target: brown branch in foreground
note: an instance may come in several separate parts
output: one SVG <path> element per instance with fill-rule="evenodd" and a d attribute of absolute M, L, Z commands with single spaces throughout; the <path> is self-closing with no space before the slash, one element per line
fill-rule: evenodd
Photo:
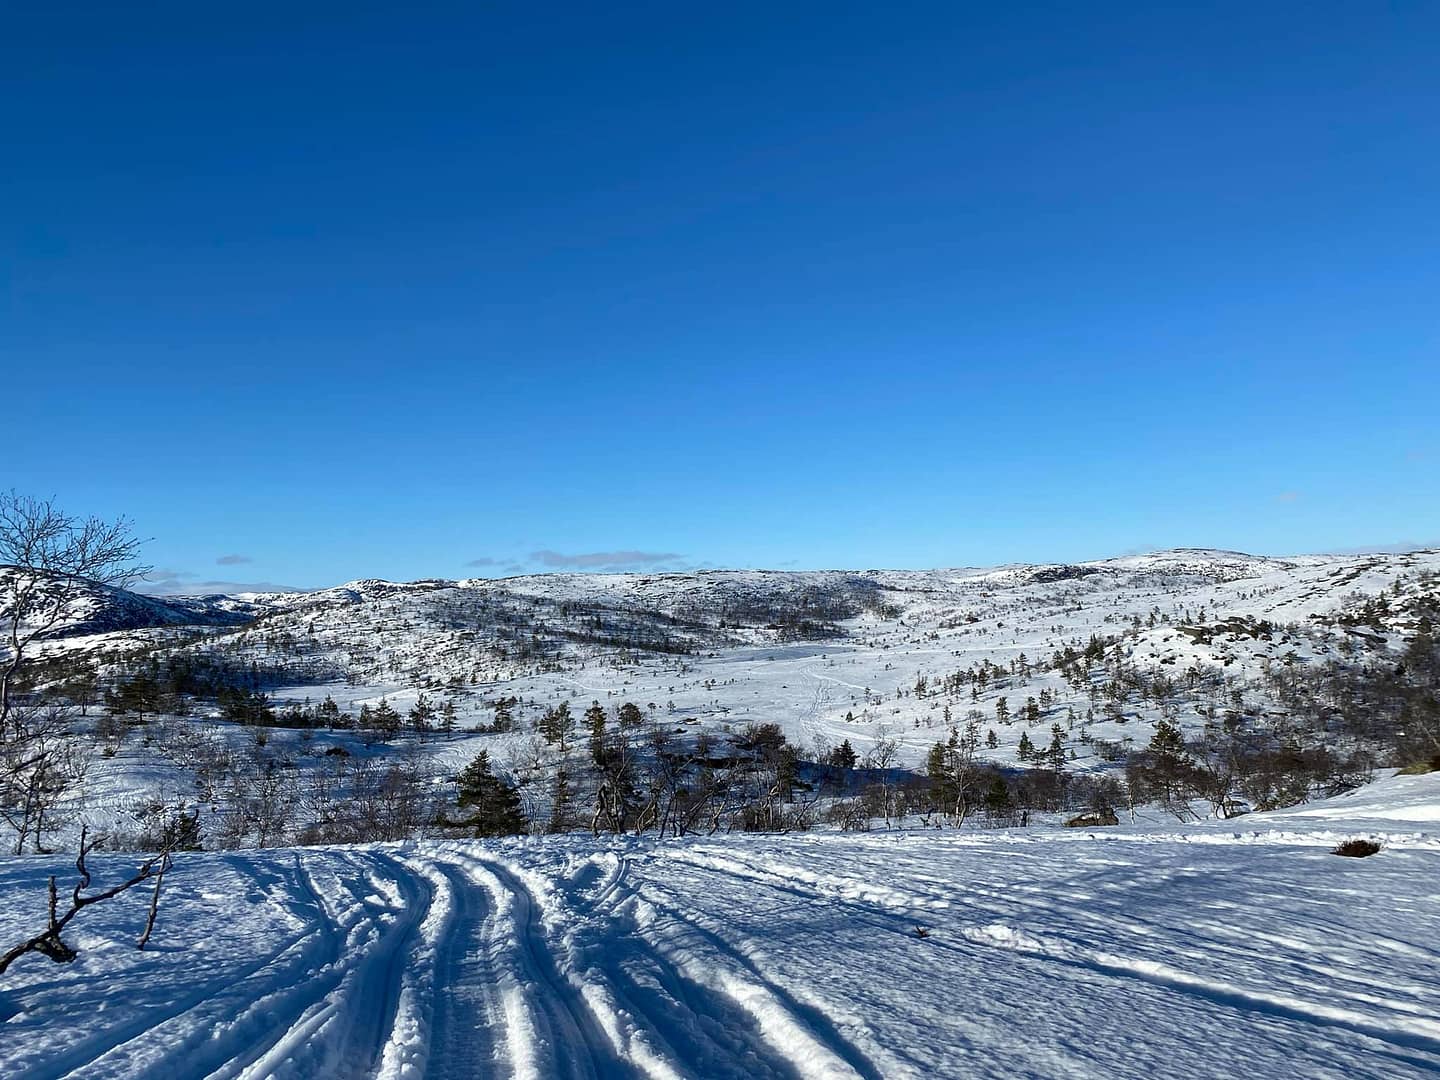
<path fill-rule="evenodd" d="M 152 896 L 146 928 L 137 945 L 142 949 L 149 939 L 157 914 L 161 884 L 165 873 L 172 864 L 172 853 L 168 848 L 143 863 L 131 878 L 106 890 L 89 895 L 83 895 L 92 880 L 85 858 L 98 842 L 89 839 L 87 830 L 83 830 L 76 865 L 80 877 L 72 893 L 70 909 L 62 915 L 58 913 L 58 890 L 55 876 L 49 878 L 47 929 L 0 955 L 0 974 L 4 973 L 15 960 L 29 952 L 37 952 L 60 964 L 76 960 L 77 952 L 62 940 L 61 933 L 76 915 L 86 907 L 110 899 L 151 878 L 155 878 L 156 886 Z"/>
<path fill-rule="evenodd" d="M 143 932 L 137 941 L 137 949 L 143 950 L 152 935 L 158 912 L 158 908 L 164 876 L 170 865 L 168 855 L 162 862 L 155 877 L 155 883 L 147 914 L 146 924 Z"/>

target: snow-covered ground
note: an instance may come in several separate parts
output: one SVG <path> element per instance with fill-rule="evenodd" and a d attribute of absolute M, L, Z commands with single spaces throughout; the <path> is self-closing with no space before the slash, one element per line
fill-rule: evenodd
<path fill-rule="evenodd" d="M 1423 1077 L 1440 1071 L 1440 774 L 1391 778 L 1329 802 L 1207 825 L 1104 829 L 724 836 L 666 841 L 571 837 L 182 855 L 171 875 L 155 939 L 144 953 L 133 948 L 148 899 L 137 891 L 80 914 L 69 937 L 82 954 L 70 967 L 27 956 L 0 979 L 0 1076 L 15 1077 L 970 1077 Z M 68 872 L 59 856 L 7 860 L 0 869 L 0 943 L 21 937 L 43 918 L 45 875 Z M 1337 837 L 1379 836 L 1381 854 L 1358 860 L 1329 854 Z M 99 886 L 133 866 L 123 856 L 94 857 Z"/>
<path fill-rule="evenodd" d="M 365 580 L 311 593 L 262 594 L 184 601 L 216 618 L 260 613 L 248 627 L 186 627 L 183 645 L 170 623 L 56 639 L 46 649 L 121 655 L 151 647 L 224 651 L 238 664 L 271 664 L 306 678 L 269 687 L 276 707 L 332 697 L 349 715 L 385 700 L 403 714 L 420 698 L 455 709 L 456 736 L 394 739 L 396 751 L 417 753 L 436 776 L 452 776 L 482 748 L 500 770 L 516 777 L 531 754 L 534 723 L 544 709 L 566 700 L 578 716 L 595 699 L 612 711 L 628 701 L 683 740 L 704 730 L 721 737 L 750 723 L 775 723 L 811 759 L 847 739 L 861 756 L 893 740 L 898 766 L 921 768 L 932 745 L 978 713 L 986 763 L 1018 767 L 1021 735 L 1044 747 L 1059 724 L 1071 773 L 1116 773 L 1126 751 L 1146 745 L 1162 706 L 1137 693 L 1118 706 L 1048 666 L 1057 649 L 1082 647 L 1093 634 L 1113 641 L 1107 656 L 1174 683 L 1171 719 L 1190 735 L 1242 696 L 1243 708 L 1262 713 L 1272 706 L 1252 688 L 1272 668 L 1350 657 L 1397 656 L 1414 621 L 1406 608 L 1440 570 L 1440 553 L 1272 557 L 1185 549 L 1073 565 L 915 571 L 804 572 L 712 571 L 683 574 L 555 574 L 497 580 L 390 582 Z M 194 795 L 188 758 L 172 733 L 128 736 L 113 755 L 93 759 L 82 796 L 84 815 L 110 828 L 126 829 L 137 804 Z M 822 640 L 790 640 L 766 624 L 765 610 L 825 591 L 860 598 L 860 607 Z M 355 734 L 275 732 L 272 744 L 302 775 L 334 747 L 369 754 Z M 680 653 L 627 649 L 585 637 L 598 618 L 621 629 L 670 634 L 690 650 Z M 242 746 L 250 736 L 234 724 L 211 722 L 216 709 L 202 705 L 186 723 L 196 736 Z M 1383 593 L 1391 600 L 1390 626 L 1356 625 L 1333 617 Z M 504 698 L 515 699 L 516 726 L 509 734 L 470 734 Z M 124 622 L 117 613 L 86 608 L 87 623 Z M 985 683 L 943 684 L 989 664 Z M 1039 704 L 1031 722 L 1019 717 L 1031 698 Z M 532 639 L 546 646 L 536 655 L 522 655 Z"/>

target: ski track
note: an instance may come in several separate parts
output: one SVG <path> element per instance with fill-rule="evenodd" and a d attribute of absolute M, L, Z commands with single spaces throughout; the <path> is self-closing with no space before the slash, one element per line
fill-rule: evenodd
<path fill-rule="evenodd" d="M 1277 831 L 1265 839 L 1215 836 L 1190 846 L 1183 835 L 1088 840 L 1059 833 L 1047 844 L 1022 836 L 986 840 L 955 834 L 573 842 L 428 843 L 212 856 L 221 886 L 197 877 L 199 910 L 235 915 L 236 932 L 216 926 L 217 945 L 189 983 L 162 951 L 134 960 L 132 970 L 169 973 L 112 1013 L 82 971 L 8 985 L 0 1001 L 0 1027 L 44 1038 L 44 1004 L 56 994 L 94 994 L 96 1026 L 71 1025 L 48 1058 L 31 1054 L 0 1070 L 6 1079 L 409 1080 L 870 1080 L 954 1076 L 1144 1075 L 1119 1044 L 1075 1042 L 1075 1019 L 1119 1001 L 1142 1018 L 1177 1014 L 1246 1053 L 1252 1031 L 1274 1076 L 1416 1076 L 1440 1073 L 1440 988 L 1432 979 L 1437 896 L 1396 884 L 1433 866 L 1434 854 L 1419 846 L 1364 864 L 1331 858 L 1313 843 Z M 1052 1044 L 1017 1039 L 1003 1002 L 1034 994 L 1062 1011 L 1077 1003 L 1068 1033 Z M 935 1016 L 935 979 L 998 994 L 967 1015 Z M 1402 923 L 1375 917 L 1373 899 L 1389 895 L 1404 905 Z M 1140 1018 L 1134 1031 L 1140 1048 L 1165 1046 Z M 886 1006 L 914 1000 L 915 1016 L 887 1016 Z M 896 1031 L 921 1031 L 920 1046 L 896 1037 Z M 1172 1047 L 1194 1069 L 1194 1049 Z"/>
<path fill-rule="evenodd" d="M 168 1008 L 143 1012 L 125 1024 L 104 1028 L 38 1067 L 22 1075 L 40 1080 L 74 1075 L 87 1077 L 136 1075 L 137 1058 L 163 1043 L 175 1022 L 201 1010 L 225 1017 L 228 1001 L 235 1000 L 237 1010 L 272 995 L 304 972 L 330 965 L 338 959 L 338 947 L 332 927 L 322 918 L 307 918 L 303 929 L 285 938 L 274 950 L 232 972 L 224 984 L 203 986 L 198 992 L 176 999 Z M 161 1060 L 148 1060 L 144 1066 L 150 1075 L 204 1075 L 210 1073 L 193 1054 L 204 1049 L 191 1034 Z M 247 867 L 244 875 L 264 886 L 266 899 L 272 899 L 283 878 L 258 867 Z M 216 1066 L 233 1057 L 222 1048 Z"/>
<path fill-rule="evenodd" d="M 1400 1018 L 1384 1023 L 1353 1011 L 1268 992 L 1252 990 L 1217 980 L 1193 975 L 1162 964 L 1078 947 L 1066 942 L 1043 939 L 1000 923 L 964 929 L 965 937 L 975 944 L 1003 949 L 1108 976 L 1138 980 L 1199 999 L 1210 1004 L 1314 1026 L 1340 1028 L 1389 1045 L 1389 1055 L 1405 1064 L 1440 1071 L 1440 1020 Z"/>
<path fill-rule="evenodd" d="M 327 900 L 297 855 L 289 880 L 275 872 L 259 875 L 269 900 L 281 903 L 306 926 L 267 955 L 164 1010 L 144 1013 L 129 1023 L 105 1029 L 24 1076 L 36 1078 L 130 1076 L 189 1078 L 356 1076 L 373 1074 L 391 1033 L 413 938 L 430 905 L 430 890 L 426 882 L 384 854 L 346 855 L 337 866 L 321 864 L 320 870 L 340 870 L 336 882 L 347 884 L 358 874 L 390 895 L 389 902 L 373 894 L 336 905 L 337 895 Z"/>
<path fill-rule="evenodd" d="M 466 876 L 459 864 L 436 860 L 436 868 L 450 884 L 454 906 L 450 924 L 435 961 L 434 1016 L 426 1076 L 435 1080 L 495 1080 L 510 1075 L 499 1058 L 506 1044 L 493 1033 L 503 1026 L 504 1004 L 499 990 L 502 980 L 488 949 L 496 908 L 485 889 Z"/>
<path fill-rule="evenodd" d="M 622 1063 L 583 996 L 559 968 L 545 938 L 544 929 L 531 892 L 513 871 L 499 862 L 485 862 L 479 866 L 507 894 L 514 913 L 514 944 L 520 975 L 534 1019 L 539 1020 L 548 1060 L 543 1075 L 581 1080 L 623 1076 L 633 1072 Z"/>
<path fill-rule="evenodd" d="M 826 1080 L 857 1077 L 879 1080 L 884 1074 L 858 1049 L 841 1035 L 834 1020 L 819 1008 L 803 1002 L 762 971 L 761 966 L 741 949 L 731 945 L 712 920 L 682 913 L 655 890 L 647 889 L 636 895 L 653 911 L 665 932 L 650 939 L 652 947 L 662 955 L 695 957 L 678 963 L 693 981 L 718 991 L 748 1014 L 766 1042 L 766 1051 L 787 1060 L 793 1075 L 809 1080 Z"/>

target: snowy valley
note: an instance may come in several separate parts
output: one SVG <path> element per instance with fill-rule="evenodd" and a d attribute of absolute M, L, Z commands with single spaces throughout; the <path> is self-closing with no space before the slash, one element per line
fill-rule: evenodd
<path fill-rule="evenodd" d="M 17 701 L 66 769 L 36 814 L 6 813 L 25 827 L 0 871 L 0 945 L 42 928 L 50 875 L 68 901 L 81 825 L 105 838 L 88 859 L 95 890 L 121 882 L 157 846 L 173 851 L 153 940 L 138 951 L 150 883 L 80 913 L 63 935 L 79 956 L 63 968 L 26 954 L 0 975 L 0 1073 L 8 1077 L 1046 1077 L 1189 1076 L 1402 1077 L 1440 1070 L 1440 894 L 1440 722 L 1434 713 L 1440 553 L 1272 558 L 1186 549 L 1082 564 L 965 570 L 576 575 L 400 583 L 360 581 L 322 591 L 176 599 L 87 586 L 69 603 L 67 620 L 36 639 Z M 1371 858 L 1339 858 L 1331 849 L 1357 839 L 1376 844 Z"/>

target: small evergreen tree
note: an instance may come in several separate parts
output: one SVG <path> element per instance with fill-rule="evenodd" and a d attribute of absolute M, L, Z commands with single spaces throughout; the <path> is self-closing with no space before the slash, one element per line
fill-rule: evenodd
<path fill-rule="evenodd" d="M 561 701 L 558 705 L 546 711 L 539 724 L 539 730 L 546 743 L 550 745 L 557 745 L 562 754 L 567 753 L 569 748 L 569 742 L 575 731 L 575 720 L 567 701 Z"/>
<path fill-rule="evenodd" d="M 381 701 L 370 713 L 370 722 L 373 729 L 382 739 L 392 738 L 399 733 L 401 722 L 400 715 L 389 704 L 387 699 L 382 697 Z"/>
<path fill-rule="evenodd" d="M 1058 724 L 1053 724 L 1051 741 L 1045 755 L 1048 763 L 1058 780 L 1062 777 L 1066 760 L 1063 735 L 1063 731 Z"/>
<path fill-rule="evenodd" d="M 491 729 L 496 733 L 504 733 L 512 730 L 514 722 L 513 707 L 513 699 L 502 698 L 496 701 L 494 708 L 494 720 Z"/>
<path fill-rule="evenodd" d="M 568 771 L 561 767 L 556 773 L 551 815 L 547 828 L 550 833 L 564 832 L 570 825 L 573 814 L 573 792 Z"/>
<path fill-rule="evenodd" d="M 458 776 L 458 807 L 472 811 L 462 824 L 474 828 L 474 835 L 478 837 L 514 835 L 525 831 L 526 825 L 518 793 L 511 784 L 493 774 L 487 752 L 482 750 Z"/>
<path fill-rule="evenodd" d="M 605 708 L 597 701 L 592 701 L 592 705 L 585 711 L 584 718 L 588 731 L 590 751 L 592 759 L 597 766 L 604 766 L 606 753 L 605 749 L 607 718 Z"/>
<path fill-rule="evenodd" d="M 985 796 L 985 808 L 987 816 L 993 821 L 1007 819 L 1013 810 L 1013 804 L 1009 788 L 1001 774 L 996 773 L 993 777 Z"/>
<path fill-rule="evenodd" d="M 411 726 L 417 733 L 423 734 L 429 732 L 433 727 L 435 715 L 435 710 L 423 693 L 421 694 L 409 712 L 408 719 Z"/>

